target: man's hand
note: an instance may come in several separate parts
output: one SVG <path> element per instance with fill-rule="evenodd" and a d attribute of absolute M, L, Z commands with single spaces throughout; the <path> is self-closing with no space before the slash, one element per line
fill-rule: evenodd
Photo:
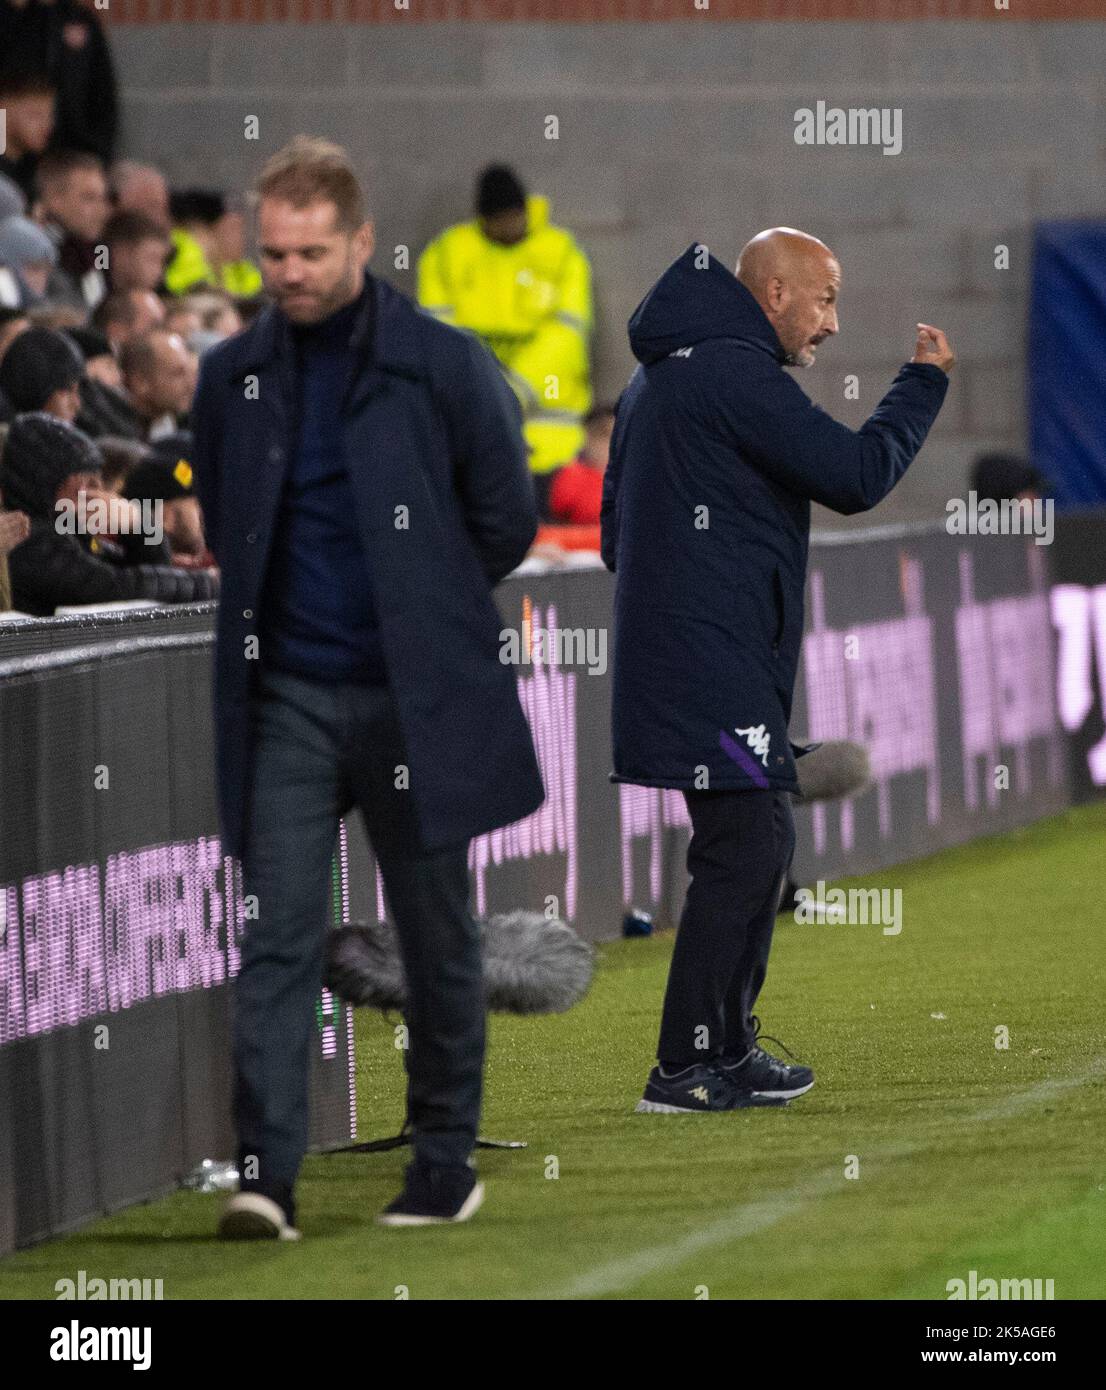
<path fill-rule="evenodd" d="M 29 517 L 21 511 L 0 512 L 0 557 L 6 555 L 26 539 L 30 531 Z"/>
<path fill-rule="evenodd" d="M 955 363 L 956 359 L 944 333 L 934 326 L 919 323 L 917 327 L 918 331 L 914 356 L 911 360 L 915 363 L 927 363 L 939 367 L 947 374 Z"/>

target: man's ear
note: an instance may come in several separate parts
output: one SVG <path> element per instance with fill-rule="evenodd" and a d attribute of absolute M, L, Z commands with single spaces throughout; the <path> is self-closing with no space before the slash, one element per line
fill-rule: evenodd
<path fill-rule="evenodd" d="M 375 223 L 370 219 L 364 222 L 354 233 L 354 242 L 356 255 L 358 262 L 362 267 L 368 263 L 375 249 Z"/>
<path fill-rule="evenodd" d="M 766 287 L 766 297 L 769 305 L 774 312 L 778 312 L 784 305 L 786 298 L 786 288 L 783 281 L 778 277 L 772 276 L 768 281 Z"/>

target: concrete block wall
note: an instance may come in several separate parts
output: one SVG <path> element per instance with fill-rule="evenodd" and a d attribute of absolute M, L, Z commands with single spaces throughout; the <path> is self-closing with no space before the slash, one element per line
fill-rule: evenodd
<path fill-rule="evenodd" d="M 378 226 L 377 272 L 412 290 L 414 273 L 392 270 L 391 248 L 403 243 L 415 255 L 441 226 L 469 215 L 474 172 L 490 159 L 512 162 L 533 189 L 551 196 L 555 219 L 572 228 L 593 261 L 597 301 L 595 380 L 600 395 L 616 397 L 633 365 L 624 334 L 627 317 L 654 279 L 691 241 L 700 240 L 731 266 L 743 241 L 766 225 L 795 225 L 826 239 L 842 261 L 841 334 L 798 379 L 814 398 L 853 428 L 864 422 L 911 348 L 918 319 L 944 327 L 961 357 L 945 410 L 911 473 L 875 514 L 849 521 L 820 512 L 815 524 L 841 526 L 941 515 L 947 498 L 963 494 L 967 464 L 982 447 L 1024 447 L 1025 333 L 1033 223 L 1044 218 L 1106 217 L 1106 23 L 907 22 L 902 23 L 689 22 L 620 24 L 452 23 L 421 25 L 175 23 L 112 29 L 124 100 L 123 153 L 160 164 L 174 181 L 245 189 L 267 155 L 299 131 L 323 134 L 348 146 L 363 173 Z M 793 113 L 820 100 L 839 107 L 892 107 L 902 110 L 903 152 L 892 158 L 878 148 L 796 146 Z M 848 373 L 860 376 L 860 400 L 843 399 Z M 260 117 L 260 140 L 243 138 L 247 115 Z M 998 244 L 1010 249 L 1010 270 L 994 269 Z M 559 118 L 559 139 L 545 138 L 549 115 Z"/>

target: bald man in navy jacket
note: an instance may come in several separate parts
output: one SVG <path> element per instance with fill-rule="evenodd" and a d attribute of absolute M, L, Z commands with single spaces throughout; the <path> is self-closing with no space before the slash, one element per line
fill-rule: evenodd
<path fill-rule="evenodd" d="M 619 403 L 601 512 L 604 563 L 617 574 L 613 671 L 613 781 L 683 790 L 693 826 L 687 862 L 691 880 L 671 962 L 657 1055 L 639 1110 L 667 1113 L 785 1104 L 814 1085 L 810 1068 L 785 1065 L 758 1046 L 759 1022 L 751 1012 L 766 972 L 779 887 L 795 846 L 789 796 L 798 786 L 788 726 L 801 642 L 811 501 L 847 515 L 870 509 L 892 490 L 918 452 L 943 402 L 954 357 L 941 330 L 919 323 L 914 352 L 873 414 L 857 432 L 840 424 L 810 400 L 785 368 L 811 365 L 822 341 L 838 332 L 837 302 L 842 270 L 828 246 L 803 232 L 776 227 L 749 241 L 733 275 L 700 245 L 691 245 L 658 280 L 629 320 L 630 345 L 639 363 Z"/>

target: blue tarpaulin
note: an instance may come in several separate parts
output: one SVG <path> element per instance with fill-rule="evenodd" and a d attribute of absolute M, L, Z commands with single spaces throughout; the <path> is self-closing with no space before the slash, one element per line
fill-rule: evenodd
<path fill-rule="evenodd" d="M 1030 445 L 1033 463 L 1050 481 L 1058 507 L 1072 508 L 1106 504 L 1106 223 L 1091 220 L 1041 223 L 1036 230 L 1033 257 L 1027 372 Z"/>

